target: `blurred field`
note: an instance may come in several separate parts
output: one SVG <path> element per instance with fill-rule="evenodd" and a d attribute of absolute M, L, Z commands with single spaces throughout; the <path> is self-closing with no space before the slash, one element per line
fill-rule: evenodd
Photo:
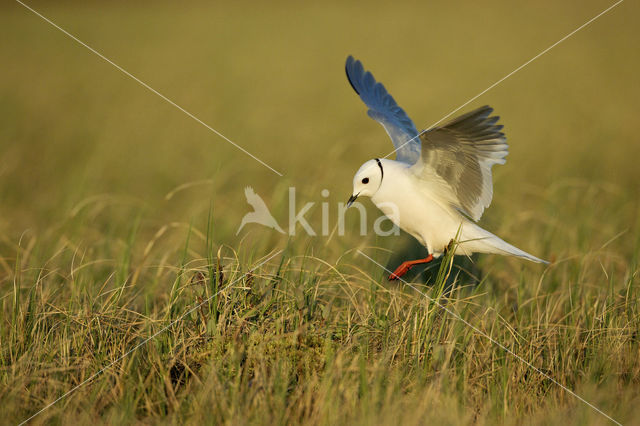
<path fill-rule="evenodd" d="M 609 2 L 518 4 L 504 1 L 435 4 L 248 2 L 188 3 L 29 2 L 33 7 L 284 174 L 279 177 L 14 2 L 0 5 L 0 276 L 0 401 L 4 422 L 18 424 L 219 290 L 221 294 L 34 419 L 35 423 L 293 423 L 608 424 L 608 420 L 409 289 L 386 281 L 384 271 L 355 252 L 360 248 L 383 264 L 409 244 L 407 237 L 360 237 L 355 217 L 348 217 L 346 236 L 288 236 L 251 224 L 236 236 L 241 217 L 250 210 L 242 190 L 252 185 L 282 225 L 287 225 L 287 187 L 296 186 L 299 205 L 315 200 L 309 221 L 320 230 L 321 201 L 330 202 L 331 212 L 350 195 L 352 175 L 365 160 L 387 154 L 392 148 L 382 128 L 366 116 L 365 109 L 346 81 L 342 67 L 348 53 L 357 57 L 382 81 L 420 128 L 428 126 L 607 7 Z M 528 252 L 555 261 L 548 268 L 501 257 L 480 256 L 473 267 L 478 286 L 459 279 L 452 293 L 443 292 L 443 276 L 417 286 L 623 424 L 638 423 L 640 396 L 638 258 L 640 247 L 640 144 L 637 128 L 640 101 L 637 3 L 627 1 L 461 111 L 489 103 L 501 117 L 511 147 L 508 162 L 494 169 L 494 201 L 480 223 Z M 252 273 L 247 271 L 280 249 L 285 250 Z M 370 218 L 379 215 L 369 202 Z"/>

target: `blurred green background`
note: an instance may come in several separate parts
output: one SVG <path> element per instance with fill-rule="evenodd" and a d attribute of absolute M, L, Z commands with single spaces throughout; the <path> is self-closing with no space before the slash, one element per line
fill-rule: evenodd
<path fill-rule="evenodd" d="M 387 154 L 392 148 L 384 130 L 366 116 L 365 109 L 346 81 L 343 68 L 346 55 L 353 54 L 382 81 L 421 129 L 428 126 L 607 7 L 611 2 L 556 3 L 470 2 L 324 2 L 318 4 L 241 2 L 109 2 L 29 2 L 31 6 L 285 175 L 280 178 L 15 2 L 2 5 L 0 58 L 0 233 L 13 240 L 27 229 L 38 233 L 67 220 L 70 214 L 84 208 L 109 209 L 109 214 L 94 213 L 92 223 L 115 222 L 113 215 L 143 211 L 143 225 L 189 221 L 206 213 L 212 203 L 221 242 L 236 244 L 235 231 L 243 214 L 250 210 L 242 190 L 250 184 L 275 210 L 274 215 L 286 225 L 286 187 L 296 186 L 300 203 L 323 200 L 320 190 L 330 189 L 329 202 L 343 201 L 350 194 L 352 175 L 366 159 Z M 525 228 L 540 214 L 549 214 L 561 223 L 570 224 L 577 208 L 592 211 L 596 221 L 609 222 L 610 210 L 580 196 L 594 186 L 617 192 L 631 219 L 638 213 L 640 143 L 636 126 L 640 92 L 637 82 L 638 4 L 625 2 L 459 112 L 489 103 L 502 118 L 511 148 L 506 166 L 495 167 L 495 200 L 482 222 L 509 240 L 531 251 L 538 248 Z M 564 211 L 562 204 L 548 205 L 549 190 L 576 197 L 576 205 Z M 183 190 L 167 200 L 165 196 L 181 185 L 207 181 Z M 498 224 L 523 214 L 509 229 Z M 553 242 L 555 252 L 563 252 L 561 242 Z M 311 216 L 319 219 L 319 204 Z"/>

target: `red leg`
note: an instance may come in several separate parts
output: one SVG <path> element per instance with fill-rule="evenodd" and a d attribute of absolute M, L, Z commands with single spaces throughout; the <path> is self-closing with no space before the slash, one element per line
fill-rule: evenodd
<path fill-rule="evenodd" d="M 414 266 L 418 264 L 423 264 L 431 262 L 433 259 L 433 255 L 430 255 L 423 259 L 419 259 L 411 261 L 405 261 L 389 276 L 389 280 L 396 280 L 404 275 Z"/>

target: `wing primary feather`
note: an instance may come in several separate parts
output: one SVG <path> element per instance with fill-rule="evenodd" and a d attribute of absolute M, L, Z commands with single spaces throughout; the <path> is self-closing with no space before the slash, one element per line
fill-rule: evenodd
<path fill-rule="evenodd" d="M 355 92 L 359 95 L 360 95 L 360 93 L 354 84 L 352 80 L 351 73 L 350 75 L 349 69 L 353 66 L 354 60 L 353 56 L 350 55 L 347 59 L 347 61 L 345 67 L 345 72 L 348 80 L 351 86 Z"/>
<path fill-rule="evenodd" d="M 413 122 L 396 102 L 392 95 L 388 93 L 384 85 L 376 80 L 371 72 L 365 70 L 361 62 L 350 56 L 346 59 L 345 70 L 349 83 L 369 109 L 367 114 L 384 127 L 397 150 L 397 160 L 413 165 L 419 158 L 421 145 L 417 138 L 418 132 Z"/>
<path fill-rule="evenodd" d="M 491 167 L 496 164 L 504 164 L 508 149 L 502 125 L 497 124 L 499 116 L 489 116 L 494 110 L 488 106 L 483 106 L 454 119 L 441 127 L 434 128 L 421 135 L 422 149 L 421 159 L 414 171 L 428 180 L 437 178 L 453 208 L 476 221 L 480 219 L 484 209 L 490 205 L 493 193 Z"/>

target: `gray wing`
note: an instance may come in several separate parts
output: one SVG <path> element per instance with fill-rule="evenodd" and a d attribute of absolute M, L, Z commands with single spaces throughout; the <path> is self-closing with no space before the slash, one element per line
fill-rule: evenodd
<path fill-rule="evenodd" d="M 489 116 L 494 110 L 486 105 L 453 120 L 444 126 L 435 128 L 424 133 L 420 137 L 422 145 L 421 158 L 411 169 L 421 178 L 432 181 L 435 179 L 444 185 L 440 194 L 456 208 L 474 220 L 479 220 L 485 208 L 490 205 L 493 193 L 491 168 L 495 164 L 504 164 L 508 149 L 505 136 L 501 131 L 503 125 L 497 125 L 498 116 Z"/>
<path fill-rule="evenodd" d="M 348 80 L 353 88 L 367 106 L 369 116 L 383 125 L 391 139 L 396 149 L 396 160 L 411 164 L 418 162 L 421 145 L 417 137 L 418 132 L 414 124 L 401 107 L 399 107 L 393 97 L 389 94 L 381 83 L 377 82 L 369 71 L 365 71 L 361 62 L 349 55 L 345 67 Z"/>

